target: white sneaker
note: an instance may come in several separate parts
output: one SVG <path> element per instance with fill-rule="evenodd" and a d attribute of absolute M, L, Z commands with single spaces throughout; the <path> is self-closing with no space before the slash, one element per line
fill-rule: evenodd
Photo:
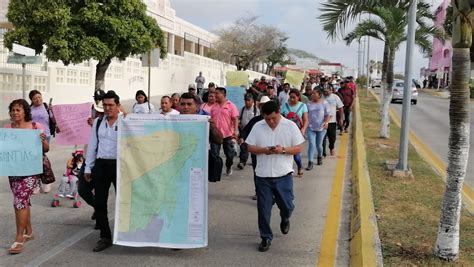
<path fill-rule="evenodd" d="M 64 194 L 60 194 L 58 195 L 60 198 L 64 198 L 66 196 Z"/>
<path fill-rule="evenodd" d="M 45 184 L 47 185 L 43 185 L 42 188 L 42 192 L 46 194 L 50 192 L 51 190 L 51 184 Z"/>
<path fill-rule="evenodd" d="M 72 194 L 67 194 L 66 197 L 72 199 L 74 199 L 74 195 Z"/>
<path fill-rule="evenodd" d="M 229 176 L 231 176 L 233 172 L 232 169 L 232 167 L 226 167 L 226 174 Z"/>

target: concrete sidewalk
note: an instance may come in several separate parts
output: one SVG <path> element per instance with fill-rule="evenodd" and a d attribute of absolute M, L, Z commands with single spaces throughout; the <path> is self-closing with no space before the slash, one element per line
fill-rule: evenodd
<path fill-rule="evenodd" d="M 321 247 L 321 239 L 325 230 L 327 210 L 330 200 L 337 161 L 345 162 L 347 158 L 329 157 L 324 160 L 323 166 L 317 166 L 311 171 L 306 171 L 302 178 L 294 177 L 295 210 L 291 219 L 290 233 L 286 236 L 281 235 L 279 228 L 280 219 L 277 206 L 273 209 L 272 226 L 274 237 L 270 250 L 265 253 L 258 252 L 257 248 L 260 241 L 257 223 L 256 201 L 251 198 L 254 194 L 254 187 L 252 169 L 249 163 L 244 170 L 237 170 L 234 163 L 234 173 L 231 177 L 223 175 L 222 182 L 209 184 L 209 244 L 208 248 L 175 251 L 175 250 L 156 248 L 135 248 L 115 246 L 99 254 L 91 251 L 100 234 L 93 230 L 94 222 L 90 220 L 93 209 L 83 202 L 83 206 L 78 209 L 72 208 L 72 201 L 63 200 L 60 207 L 54 208 L 50 206 L 52 193 L 36 195 L 32 199 L 32 217 L 33 229 L 36 239 L 26 244 L 24 252 L 19 255 L 8 255 L 7 249 L 14 240 L 15 226 L 14 214 L 11 206 L 12 196 L 6 177 L 0 177 L 0 200 L 3 204 L 0 214 L 0 266 L 99 266 L 127 266 L 131 265 L 150 266 L 254 266 L 317 266 Z M 339 234 L 325 235 L 331 240 L 337 239 L 337 249 L 335 266 L 349 266 L 349 247 L 350 195 L 349 178 L 346 171 L 344 187 L 344 200 Z M 66 161 L 74 147 L 61 147 L 53 144 L 49 154 L 57 179 L 64 173 Z M 109 210 L 112 214 L 115 193 L 111 193 L 109 203 Z M 303 154 L 304 165 L 307 164 L 305 147 Z M 56 182 L 53 187 L 54 192 L 60 182 Z M 342 136 L 338 136 L 338 146 Z M 343 138 L 349 138 L 347 133 Z"/>

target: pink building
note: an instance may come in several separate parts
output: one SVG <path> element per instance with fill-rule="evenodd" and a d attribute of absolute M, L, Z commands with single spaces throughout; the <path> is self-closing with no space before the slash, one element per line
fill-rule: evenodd
<path fill-rule="evenodd" d="M 451 40 L 445 40 L 444 45 L 443 42 L 434 37 L 432 51 L 432 55 L 430 59 L 429 68 L 432 74 L 437 74 L 438 78 L 443 80 L 442 84 L 447 84 L 447 79 L 448 79 L 451 68 L 452 47 Z M 450 0 L 444 0 L 442 4 L 436 9 L 435 13 L 436 17 L 434 23 L 435 27 L 443 27 L 444 22 L 446 18 L 446 10 L 449 5 Z"/>

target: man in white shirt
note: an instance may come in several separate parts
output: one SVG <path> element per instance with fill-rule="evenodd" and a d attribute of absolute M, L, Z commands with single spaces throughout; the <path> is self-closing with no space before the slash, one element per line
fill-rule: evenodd
<path fill-rule="evenodd" d="M 239 120 L 239 132 L 244 129 L 251 119 L 259 115 L 260 115 L 260 111 L 257 107 L 253 98 L 253 94 L 246 94 L 244 97 L 245 104 L 240 111 Z M 244 143 L 240 143 L 240 153 L 239 155 L 240 161 L 237 166 L 237 168 L 242 170 L 245 166 L 248 160 L 249 154 L 247 149 L 247 145 Z"/>
<path fill-rule="evenodd" d="M 339 118 L 343 118 L 343 104 L 341 100 L 338 95 L 334 94 L 330 85 L 324 87 L 323 95 L 325 100 L 329 103 L 330 109 L 330 114 L 331 118 L 329 122 L 327 130 L 326 135 L 323 140 L 323 156 L 326 157 L 326 139 L 330 140 L 329 141 L 329 148 L 331 156 L 335 156 L 335 146 L 337 130 L 337 125 L 342 123 L 336 121 L 336 116 L 339 112 Z"/>
<path fill-rule="evenodd" d="M 91 130 L 88 147 L 86 161 L 86 165 L 84 173 L 84 179 L 89 182 L 93 181 L 95 192 L 95 211 L 96 223 L 100 230 L 100 239 L 93 251 L 98 252 L 112 246 L 112 237 L 107 215 L 108 211 L 107 208 L 108 196 L 111 183 L 116 187 L 117 134 L 118 124 L 121 119 L 120 110 L 120 100 L 118 95 L 113 91 L 108 91 L 103 97 L 103 106 L 105 115 L 102 119 L 96 118 Z"/>
<path fill-rule="evenodd" d="M 290 217 L 294 209 L 293 198 L 293 155 L 300 153 L 301 151 L 304 138 L 295 123 L 283 117 L 280 113 L 280 107 L 273 101 L 269 101 L 262 106 L 262 112 L 264 119 L 256 123 L 245 141 L 248 145 L 249 152 L 257 155 L 256 178 L 257 203 L 258 213 L 258 222 L 260 233 L 262 240 L 259 246 L 259 251 L 264 252 L 270 248 L 273 235 L 270 225 L 270 223 L 273 195 L 280 210 L 281 221 L 280 229 L 283 234 L 287 234 L 290 227 Z"/>
<path fill-rule="evenodd" d="M 289 98 L 290 84 L 288 83 L 284 83 L 283 86 L 283 90 L 279 93 L 278 98 L 280 106 L 282 106 L 286 104 L 288 102 Z"/>
<path fill-rule="evenodd" d="M 175 115 L 179 115 L 180 113 L 180 112 L 172 108 L 171 98 L 168 96 L 164 96 L 161 98 L 160 109 L 160 114 L 165 115 L 163 116 Z"/>

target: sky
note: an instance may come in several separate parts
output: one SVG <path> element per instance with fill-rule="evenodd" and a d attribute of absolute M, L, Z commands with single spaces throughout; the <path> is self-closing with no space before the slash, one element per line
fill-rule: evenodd
<path fill-rule="evenodd" d="M 275 26 L 288 34 L 289 38 L 287 42 L 288 47 L 304 50 L 331 62 L 343 64 L 350 67 L 357 68 L 358 64 L 358 46 L 356 42 L 348 46 L 340 39 L 333 41 L 327 39 L 327 35 L 323 30 L 318 18 L 320 14 L 319 7 L 326 0 L 170 0 L 171 7 L 176 10 L 177 16 L 211 32 L 230 25 L 237 19 L 251 15 L 259 17 L 257 23 Z M 413 74 L 415 78 L 419 78 L 419 69 L 428 66 L 428 60 L 415 48 L 413 60 Z M 396 73 L 404 74 L 405 66 L 405 56 L 406 46 L 402 44 L 397 52 L 394 67 Z M 370 45 L 370 59 L 382 61 L 383 51 L 383 43 L 371 38 Z M 440 4 L 443 0 L 424 0 L 427 2 L 433 4 L 434 8 Z"/>

